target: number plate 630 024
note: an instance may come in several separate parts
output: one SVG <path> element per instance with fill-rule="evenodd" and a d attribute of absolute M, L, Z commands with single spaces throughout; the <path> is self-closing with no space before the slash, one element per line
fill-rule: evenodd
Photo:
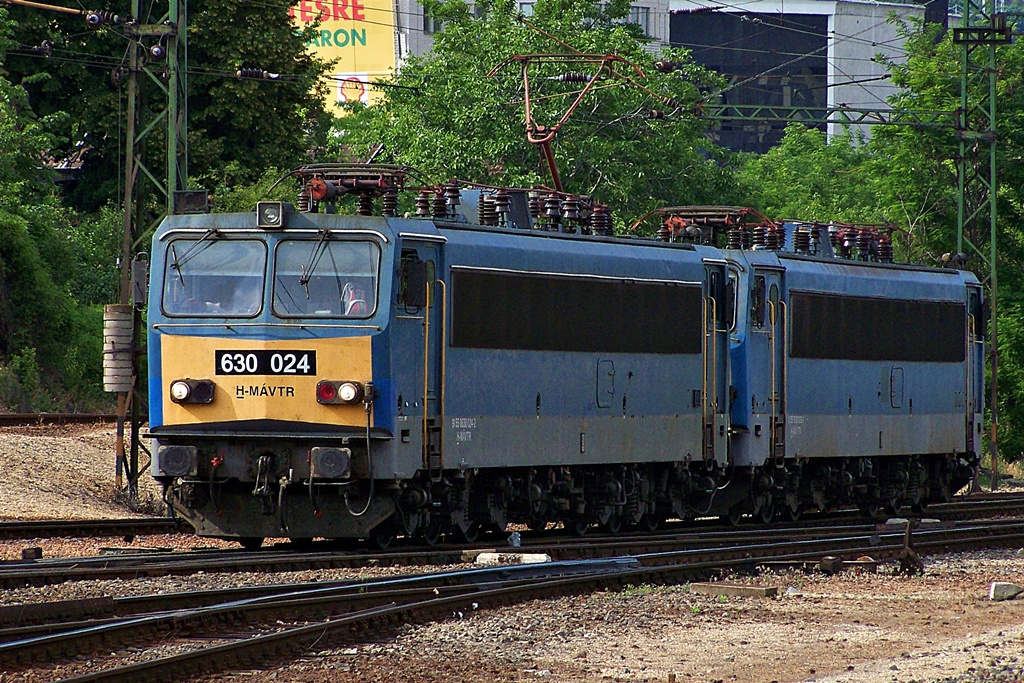
<path fill-rule="evenodd" d="M 316 375 L 316 352 L 311 350 L 301 351 L 283 350 L 279 351 L 263 350 L 237 351 L 215 350 L 216 375 Z"/>

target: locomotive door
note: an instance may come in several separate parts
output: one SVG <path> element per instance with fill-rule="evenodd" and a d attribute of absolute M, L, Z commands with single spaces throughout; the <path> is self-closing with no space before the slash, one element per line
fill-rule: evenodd
<path fill-rule="evenodd" d="M 986 322 L 983 306 L 982 289 L 978 286 L 968 285 L 966 383 L 966 399 L 965 403 L 967 426 L 966 452 L 981 453 L 981 441 L 982 415 L 984 403 L 984 343 Z"/>
<path fill-rule="evenodd" d="M 784 270 L 760 267 L 754 267 L 750 300 L 750 329 L 749 342 L 751 349 L 751 369 L 751 387 L 755 425 L 755 438 L 764 439 L 764 444 L 760 451 L 766 459 L 785 458 L 786 424 L 786 364 L 788 341 L 788 312 L 783 292 Z"/>
<path fill-rule="evenodd" d="M 420 456 L 418 466 L 428 471 L 432 478 L 439 478 L 443 467 L 444 367 L 444 349 L 447 343 L 447 293 L 439 261 L 439 245 L 405 240 L 402 245 L 392 338 L 392 354 L 398 399 L 401 446 L 418 450 Z"/>
<path fill-rule="evenodd" d="M 732 300 L 730 296 L 725 262 L 705 261 L 703 325 L 703 365 L 702 418 L 704 459 L 723 465 L 728 463 L 728 387 L 729 329 L 731 320 Z"/>

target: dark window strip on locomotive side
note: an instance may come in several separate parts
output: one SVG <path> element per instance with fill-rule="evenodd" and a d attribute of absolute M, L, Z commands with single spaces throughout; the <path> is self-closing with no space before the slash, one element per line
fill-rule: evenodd
<path fill-rule="evenodd" d="M 671 354 L 700 354 L 702 339 L 702 292 L 698 285 L 664 282 L 644 282 L 539 274 L 495 272 L 453 268 L 453 321 L 451 346 L 483 349 Z"/>
<path fill-rule="evenodd" d="M 792 318 L 792 337 L 791 358 L 881 361 L 963 362 L 965 358 L 965 304 L 960 302 L 896 300 L 797 292 L 791 292 Z"/>

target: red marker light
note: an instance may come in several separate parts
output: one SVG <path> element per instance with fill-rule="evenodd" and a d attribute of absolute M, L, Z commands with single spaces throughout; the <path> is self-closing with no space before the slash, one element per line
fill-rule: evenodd
<path fill-rule="evenodd" d="M 330 403 L 335 401 L 337 397 L 337 390 L 333 383 L 326 381 L 322 381 L 317 385 L 316 392 L 317 400 L 321 403 Z"/>

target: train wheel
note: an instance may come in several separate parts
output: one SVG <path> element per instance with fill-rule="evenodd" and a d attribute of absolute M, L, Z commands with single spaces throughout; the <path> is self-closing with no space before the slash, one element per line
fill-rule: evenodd
<path fill-rule="evenodd" d="M 775 506 L 773 502 L 768 502 L 761 505 L 758 515 L 760 522 L 767 525 L 771 523 L 774 517 L 775 510 Z"/>
<path fill-rule="evenodd" d="M 612 535 L 616 535 L 621 531 L 623 524 L 623 516 L 620 514 L 612 514 L 607 521 L 602 526 L 607 533 Z"/>
<path fill-rule="evenodd" d="M 730 510 L 727 514 L 719 516 L 721 521 L 735 527 L 741 524 L 743 516 L 741 506 L 737 505 Z"/>
<path fill-rule="evenodd" d="M 786 519 L 790 522 L 795 523 L 801 520 L 803 510 L 801 506 L 794 507 L 787 505 L 784 507 Z"/>
<path fill-rule="evenodd" d="M 911 505 L 912 511 L 918 514 L 923 514 L 927 512 L 928 504 L 925 500 L 921 499 Z"/>
<path fill-rule="evenodd" d="M 249 550 L 257 550 L 263 545 L 264 537 L 243 537 L 238 539 L 239 542 L 244 549 Z"/>
<path fill-rule="evenodd" d="M 543 518 L 539 517 L 530 517 L 526 522 L 529 529 L 536 532 L 543 531 L 547 528 L 547 520 Z"/>
<path fill-rule="evenodd" d="M 580 537 L 584 536 L 589 528 L 589 521 L 583 517 L 576 517 L 566 523 L 567 528 L 576 536 Z"/>
<path fill-rule="evenodd" d="M 440 542 L 443 532 L 443 524 L 438 519 L 431 519 L 421 531 L 422 535 L 422 538 L 427 545 L 433 546 Z"/>
<path fill-rule="evenodd" d="M 664 521 L 662 517 L 656 514 L 646 513 L 642 517 L 638 524 L 638 528 L 643 531 L 654 532 L 659 529 Z"/>
<path fill-rule="evenodd" d="M 876 501 L 873 501 L 869 503 L 860 503 L 858 507 L 862 514 L 872 520 L 877 521 L 884 520 L 885 516 L 882 505 Z"/>
<path fill-rule="evenodd" d="M 460 528 L 456 528 L 456 534 L 459 541 L 463 543 L 475 543 L 479 537 L 481 532 L 481 525 L 475 522 L 471 522 L 468 527 L 464 530 Z"/>
<path fill-rule="evenodd" d="M 372 530 L 367 540 L 370 546 L 379 550 L 387 550 L 394 542 L 396 538 L 396 534 L 392 525 L 386 522 Z"/>

